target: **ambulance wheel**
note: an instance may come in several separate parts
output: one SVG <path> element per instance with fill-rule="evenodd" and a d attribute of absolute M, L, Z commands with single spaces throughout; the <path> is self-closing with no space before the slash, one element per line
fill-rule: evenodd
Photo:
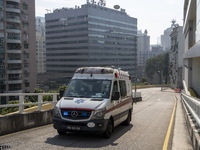
<path fill-rule="evenodd" d="M 128 126 L 129 126 L 132 118 L 131 111 L 129 111 L 127 119 L 123 122 L 123 125 Z"/>
<path fill-rule="evenodd" d="M 57 130 L 58 134 L 61 135 L 66 135 L 67 133 L 66 132 L 61 130 Z"/>
<path fill-rule="evenodd" d="M 113 125 L 111 120 L 109 120 L 107 126 L 106 130 L 103 134 L 103 137 L 106 138 L 110 138 L 112 134 L 113 130 Z"/>

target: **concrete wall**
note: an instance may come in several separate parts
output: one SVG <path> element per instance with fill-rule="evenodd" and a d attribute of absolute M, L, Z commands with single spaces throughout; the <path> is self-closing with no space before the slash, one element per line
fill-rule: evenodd
<path fill-rule="evenodd" d="M 46 111 L 38 111 L 30 113 L 22 114 L 16 114 L 0 117 L 0 136 L 5 134 L 12 133 L 18 131 L 25 130 L 23 129 L 28 129 L 33 127 L 37 127 L 43 125 L 52 123 L 53 114 L 53 110 L 48 110 Z"/>
<path fill-rule="evenodd" d="M 193 71 L 192 76 L 192 86 L 194 90 L 195 88 L 195 90 L 200 96 L 200 79 L 199 81 L 200 77 L 200 58 L 194 58 L 192 62 L 193 62 L 192 65 L 192 73 Z"/>

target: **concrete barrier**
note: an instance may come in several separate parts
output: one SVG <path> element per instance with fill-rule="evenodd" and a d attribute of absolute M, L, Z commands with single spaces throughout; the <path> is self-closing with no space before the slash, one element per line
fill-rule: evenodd
<path fill-rule="evenodd" d="M 29 113 L 19 114 L 14 114 L 0 117 L 0 136 L 3 135 L 10 133 L 11 133 L 27 129 L 44 125 L 52 123 L 53 113 L 53 109 L 45 111 L 37 111 Z"/>
<path fill-rule="evenodd" d="M 132 91 L 133 102 L 143 101 L 142 100 L 141 92 L 138 92 Z"/>

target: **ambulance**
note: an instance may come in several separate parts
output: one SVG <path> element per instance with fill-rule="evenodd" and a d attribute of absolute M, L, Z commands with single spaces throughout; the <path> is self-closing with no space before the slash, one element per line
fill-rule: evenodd
<path fill-rule="evenodd" d="M 128 72 L 119 69 L 115 69 L 110 67 L 83 67 L 77 69 L 61 99 L 59 100 L 54 109 L 53 124 L 59 135 L 65 135 L 69 132 L 84 132 L 89 133 L 89 132 L 102 134 L 106 138 L 110 138 L 112 134 L 114 127 L 120 124 L 129 125 L 131 121 L 132 117 L 133 106 L 132 91 L 131 78 Z"/>

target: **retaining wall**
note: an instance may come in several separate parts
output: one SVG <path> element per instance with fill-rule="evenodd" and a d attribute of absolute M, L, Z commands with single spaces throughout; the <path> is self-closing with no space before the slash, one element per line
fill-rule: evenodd
<path fill-rule="evenodd" d="M 17 132 L 15 131 L 20 131 L 26 129 L 27 129 L 44 125 L 52 123 L 53 114 L 53 110 L 51 109 L 52 110 L 42 111 L 37 111 L 29 113 L 19 114 L 14 114 L 6 116 L 4 116 L 0 117 L 0 136 L 3 135 L 10 133 Z"/>

